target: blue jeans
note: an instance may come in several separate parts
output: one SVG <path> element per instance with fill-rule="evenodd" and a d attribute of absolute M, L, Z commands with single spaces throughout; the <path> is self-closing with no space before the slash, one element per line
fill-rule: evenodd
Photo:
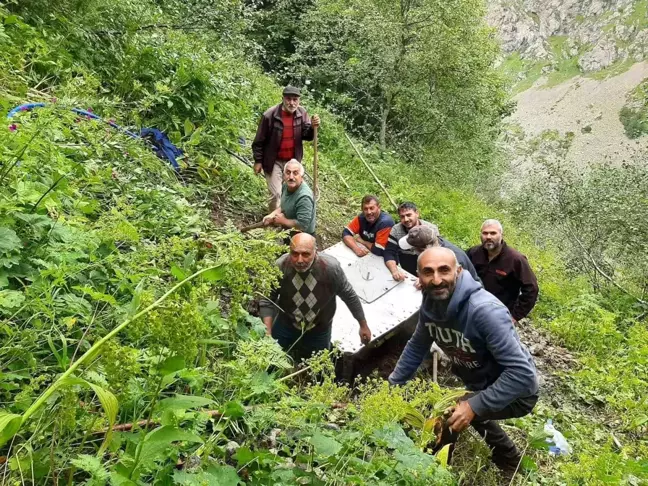
<path fill-rule="evenodd" d="M 323 330 L 312 330 L 304 332 L 302 336 L 302 330 L 296 328 L 291 324 L 285 322 L 278 318 L 272 326 L 272 337 L 277 340 L 281 347 L 292 356 L 296 363 L 304 359 L 310 358 L 313 354 L 319 351 L 330 348 L 331 342 L 331 325 Z"/>

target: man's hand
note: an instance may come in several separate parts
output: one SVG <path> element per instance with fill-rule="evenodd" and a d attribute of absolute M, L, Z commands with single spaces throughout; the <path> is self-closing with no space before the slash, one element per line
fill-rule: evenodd
<path fill-rule="evenodd" d="M 461 401 L 456 406 L 451 416 L 447 422 L 451 431 L 460 432 L 467 428 L 475 417 L 475 414 L 467 401 Z"/>
<path fill-rule="evenodd" d="M 311 123 L 314 128 L 316 128 L 320 126 L 320 119 L 319 115 L 315 114 L 314 114 L 311 120 Z"/>
<path fill-rule="evenodd" d="M 371 331 L 368 326 L 366 322 L 367 321 L 363 321 L 361 322 L 360 323 L 360 329 L 359 333 L 361 342 L 364 345 L 368 344 L 371 341 L 372 335 Z"/>
<path fill-rule="evenodd" d="M 253 169 L 255 173 L 256 174 L 260 174 L 262 171 L 262 164 L 258 162 L 257 162 L 255 163 L 254 164 Z"/>
<path fill-rule="evenodd" d="M 406 276 L 404 272 L 397 268 L 395 270 L 391 272 L 392 276 L 392 278 L 396 281 L 401 281 L 405 280 Z"/>
<path fill-rule="evenodd" d="M 275 216 L 274 221 L 275 225 L 282 226 L 287 226 L 289 221 L 285 216 L 283 213 L 280 213 Z"/>
<path fill-rule="evenodd" d="M 371 252 L 365 247 L 366 246 L 360 244 L 356 244 L 356 245 L 353 249 L 354 253 L 359 257 L 361 257 L 365 256 Z"/>
<path fill-rule="evenodd" d="M 356 234 L 355 240 L 357 244 L 362 246 L 368 249 L 369 251 L 373 247 L 373 243 L 363 240 L 362 238 L 357 235 Z"/>
<path fill-rule="evenodd" d="M 263 222 L 264 226 L 266 226 L 273 225 L 275 222 L 276 215 L 272 214 L 270 214 L 265 216 L 264 215 Z"/>

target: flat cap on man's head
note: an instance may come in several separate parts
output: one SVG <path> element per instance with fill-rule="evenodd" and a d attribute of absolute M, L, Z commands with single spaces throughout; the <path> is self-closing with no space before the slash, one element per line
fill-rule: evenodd
<path fill-rule="evenodd" d="M 399 241 L 399 245 L 401 249 L 408 250 L 413 248 L 424 249 L 432 245 L 436 244 L 440 235 L 438 229 L 435 225 L 429 225 L 431 226 L 421 224 L 410 229 L 407 235 L 403 236 Z"/>
<path fill-rule="evenodd" d="M 290 85 L 289 85 L 284 88 L 282 95 L 287 96 L 285 95 L 301 96 L 301 94 L 300 89 L 294 86 Z"/>

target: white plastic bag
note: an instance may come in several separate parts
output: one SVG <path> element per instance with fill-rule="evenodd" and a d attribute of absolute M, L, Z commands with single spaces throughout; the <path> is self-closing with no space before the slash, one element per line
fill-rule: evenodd
<path fill-rule="evenodd" d="M 549 449 L 549 453 L 553 455 L 569 455 L 573 450 L 562 433 L 555 429 L 552 422 L 552 419 L 548 419 L 544 427 L 544 431 L 550 436 L 545 439 L 550 444 Z"/>

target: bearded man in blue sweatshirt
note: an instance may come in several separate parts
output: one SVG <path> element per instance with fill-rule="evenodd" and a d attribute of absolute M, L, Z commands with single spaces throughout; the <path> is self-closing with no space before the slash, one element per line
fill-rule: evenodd
<path fill-rule="evenodd" d="M 411 379 L 434 342 L 448 355 L 452 364 L 452 372 L 460 378 L 469 391 L 453 408 L 441 439 L 442 443 L 454 443 L 460 432 L 470 425 L 480 434 L 492 451 L 492 460 L 508 478 L 514 474 L 521 459 L 519 450 L 495 420 L 524 416 L 531 412 L 538 398 L 538 381 L 535 365 L 529 351 L 520 341 L 508 310 L 498 299 L 488 292 L 458 265 L 455 254 L 449 249 L 439 247 L 426 250 L 418 257 L 418 275 L 424 293 L 417 327 L 389 378 L 391 384 L 402 384 Z"/>

